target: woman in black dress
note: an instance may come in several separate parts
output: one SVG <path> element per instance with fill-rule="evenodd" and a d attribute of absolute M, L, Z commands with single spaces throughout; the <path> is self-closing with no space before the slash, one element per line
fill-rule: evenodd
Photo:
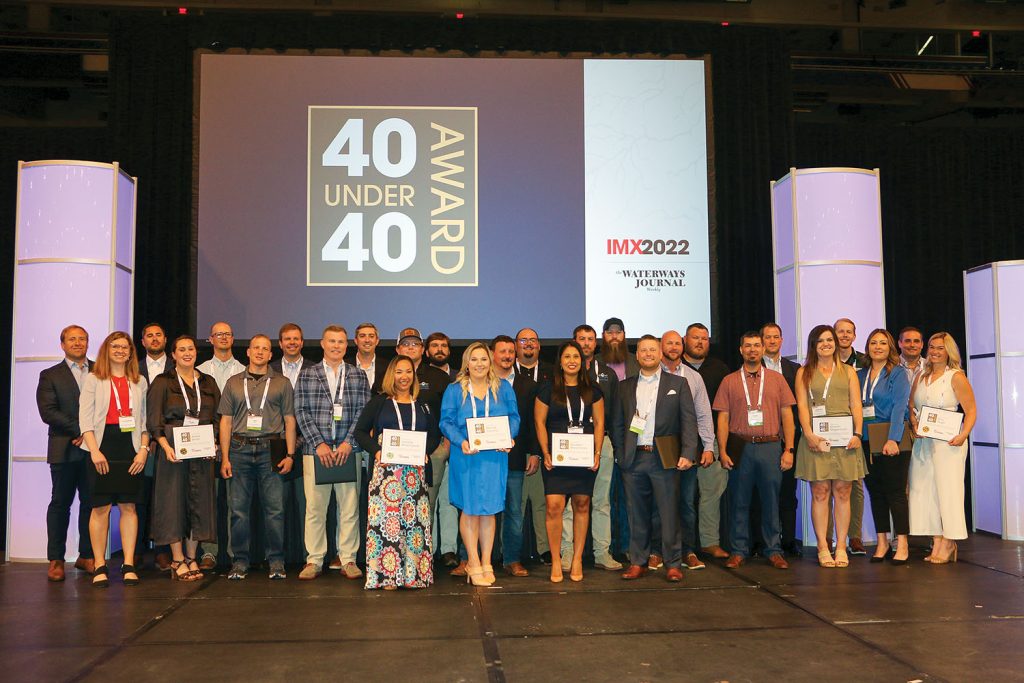
<path fill-rule="evenodd" d="M 216 410 L 220 400 L 220 393 L 214 377 L 205 375 L 194 369 L 197 352 L 195 338 L 184 334 L 174 341 L 172 355 L 175 365 L 154 379 L 148 394 L 148 428 L 160 446 L 156 460 L 151 531 L 156 545 L 169 544 L 172 554 L 171 579 L 193 581 L 202 579 L 203 575 L 195 559 L 198 543 L 216 541 L 216 491 L 215 458 L 206 458 L 179 460 L 176 456 L 173 435 L 173 427 L 213 425 L 216 434 Z"/>
<path fill-rule="evenodd" d="M 544 460 L 543 474 L 546 506 L 546 527 L 551 555 L 551 581 L 557 583 L 563 580 L 560 554 L 562 518 L 567 496 L 571 496 L 573 512 L 573 555 L 570 567 L 570 580 L 579 581 L 583 580 L 582 555 L 588 529 L 591 498 L 598 468 L 605 430 L 604 423 L 605 410 L 602 391 L 591 383 L 580 346 L 573 340 L 560 345 L 558 352 L 558 365 L 550 383 L 545 383 L 538 389 L 534 414 L 537 438 Z M 593 434 L 595 447 L 593 466 L 588 468 L 559 466 L 552 461 L 551 435 L 565 433 Z"/>

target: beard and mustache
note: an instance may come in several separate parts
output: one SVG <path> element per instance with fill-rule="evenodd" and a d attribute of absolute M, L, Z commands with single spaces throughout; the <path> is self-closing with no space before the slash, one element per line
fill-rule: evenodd
<path fill-rule="evenodd" d="M 615 364 L 624 363 L 628 350 L 625 342 L 620 343 L 614 342 L 607 342 L 602 344 L 601 349 L 601 359 L 606 363 L 610 363 Z"/>

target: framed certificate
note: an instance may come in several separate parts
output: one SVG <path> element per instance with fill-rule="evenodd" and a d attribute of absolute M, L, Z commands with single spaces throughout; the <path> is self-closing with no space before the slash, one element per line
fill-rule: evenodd
<path fill-rule="evenodd" d="M 923 406 L 918 414 L 917 429 L 917 435 L 921 437 L 948 441 L 960 433 L 964 415 L 959 412 L 941 409 L 929 406 Z"/>
<path fill-rule="evenodd" d="M 595 451 L 594 438 L 592 434 L 551 433 L 551 446 L 552 466 L 557 467 L 583 467 L 590 468 L 594 466 Z"/>
<path fill-rule="evenodd" d="M 176 458 L 180 460 L 198 458 L 211 458 L 217 455 L 212 423 L 208 425 L 173 427 L 173 442 Z"/>
<path fill-rule="evenodd" d="M 426 443 L 427 433 L 422 431 L 413 431 L 390 429 L 384 429 L 382 433 L 380 463 L 390 465 L 401 465 L 424 466 L 426 457 Z"/>
<path fill-rule="evenodd" d="M 811 417 L 812 430 L 815 435 L 827 441 L 831 448 L 841 447 L 845 448 L 853 436 L 853 416 L 840 416 L 838 417 Z"/>
<path fill-rule="evenodd" d="M 497 417 L 467 418 L 467 428 L 468 440 L 472 447 L 479 451 L 501 449 L 508 449 L 512 447 L 512 442 L 509 423 L 507 416 L 495 416 Z"/>

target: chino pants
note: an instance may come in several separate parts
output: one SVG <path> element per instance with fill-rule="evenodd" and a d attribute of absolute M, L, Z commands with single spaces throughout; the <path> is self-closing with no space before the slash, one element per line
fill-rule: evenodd
<path fill-rule="evenodd" d="M 337 503 L 336 523 L 337 527 L 337 546 L 342 565 L 357 561 L 360 545 L 360 515 L 359 504 L 363 469 L 357 466 L 357 481 L 331 484 L 315 484 L 315 474 L 314 455 L 305 454 L 303 458 L 303 478 L 306 508 L 304 536 L 307 553 L 306 562 L 322 568 L 328 548 L 327 539 L 327 520 L 332 491 Z M 349 457 L 358 457 L 358 453 L 354 451 Z"/>
<path fill-rule="evenodd" d="M 699 494 L 698 510 L 699 528 L 699 543 L 701 547 L 720 545 L 720 533 L 722 497 L 726 490 L 729 483 L 729 471 L 722 468 L 720 461 L 717 456 L 717 443 L 714 450 L 716 457 L 711 465 L 706 468 L 700 467 L 697 471 L 697 478 Z"/>

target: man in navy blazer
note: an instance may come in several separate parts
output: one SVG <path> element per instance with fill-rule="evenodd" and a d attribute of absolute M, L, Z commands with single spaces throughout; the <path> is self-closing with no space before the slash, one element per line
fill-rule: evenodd
<path fill-rule="evenodd" d="M 81 383 L 89 372 L 90 363 L 87 359 L 88 333 L 82 326 L 70 325 L 60 332 L 60 343 L 65 359 L 40 373 L 36 397 L 40 417 L 48 426 L 47 461 L 50 467 L 52 487 L 50 502 L 47 509 L 47 532 L 48 580 L 57 582 L 65 579 L 64 562 L 70 513 L 76 490 L 79 497 L 79 556 L 74 567 L 90 573 L 95 569 L 88 528 L 91 509 L 88 492 L 87 469 L 92 463 L 86 451 L 81 448 L 82 438 L 79 422 L 79 403 Z"/>
<path fill-rule="evenodd" d="M 661 518 L 664 560 L 668 567 L 667 580 L 674 582 L 682 580 L 682 556 L 679 508 L 680 471 L 693 467 L 699 456 L 699 442 L 695 407 L 687 381 L 684 377 L 661 372 L 661 341 L 650 335 L 644 335 L 638 342 L 636 355 L 640 374 L 625 379 L 619 385 L 611 422 L 615 459 L 622 471 L 630 530 L 630 568 L 621 576 L 625 579 L 636 579 L 645 575 L 650 554 L 652 498 Z M 665 469 L 659 451 L 658 438 L 676 436 L 681 448 L 675 466 Z"/>

